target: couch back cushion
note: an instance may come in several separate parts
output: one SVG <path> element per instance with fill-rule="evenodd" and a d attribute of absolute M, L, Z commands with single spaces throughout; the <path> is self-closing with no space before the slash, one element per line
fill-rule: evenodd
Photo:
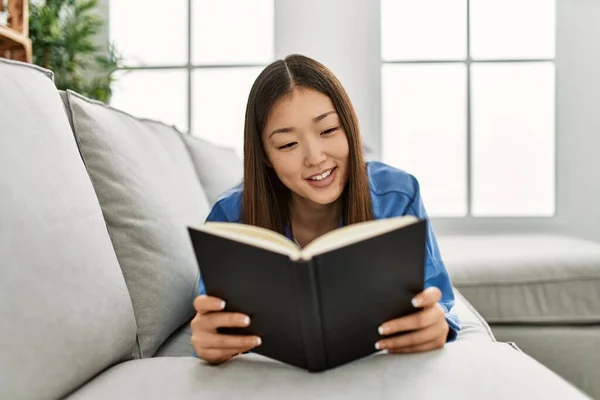
<path fill-rule="evenodd" d="M 204 189 L 210 204 L 213 205 L 224 192 L 232 188 L 242 182 L 243 178 L 243 163 L 241 158 L 237 154 L 233 148 L 229 148 L 211 143 L 205 140 L 189 135 L 183 135 L 184 140 L 194 163 L 198 177 Z"/>
<path fill-rule="evenodd" d="M 208 202 L 180 133 L 173 128 L 158 122 L 137 118 L 69 91 L 63 95 L 81 153 L 98 196 L 115 250 L 132 299 L 138 330 L 141 357 L 151 357 L 170 334 L 187 322 L 193 315 L 193 299 L 198 293 L 199 271 L 187 229 L 188 225 L 202 225 L 209 211 Z"/>
<path fill-rule="evenodd" d="M 61 101 L 50 72 L 32 66 L 0 59 L 0 346 L 0 399 L 60 398 L 84 383 L 102 370 L 120 361 L 131 359 L 135 348 L 136 330 L 131 300 L 112 245 L 97 197 L 82 161 Z"/>

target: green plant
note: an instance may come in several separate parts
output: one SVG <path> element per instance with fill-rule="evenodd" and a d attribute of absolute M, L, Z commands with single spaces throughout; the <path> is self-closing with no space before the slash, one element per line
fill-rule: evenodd
<path fill-rule="evenodd" d="M 120 66 L 121 58 L 110 43 L 107 49 L 103 49 L 94 43 L 104 22 L 96 13 L 97 0 L 34 0 L 30 2 L 29 31 L 33 49 L 33 63 L 53 71 L 57 88 L 64 90 L 69 89 L 91 98 L 108 103 L 112 94 L 111 85 L 114 80 L 113 72 Z"/>

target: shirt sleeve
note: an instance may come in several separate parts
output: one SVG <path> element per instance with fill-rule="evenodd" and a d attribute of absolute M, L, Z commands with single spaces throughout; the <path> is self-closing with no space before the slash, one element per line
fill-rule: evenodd
<path fill-rule="evenodd" d="M 220 204 L 220 203 L 217 202 L 212 208 L 210 212 L 205 221 L 206 222 L 229 222 L 229 221 L 223 209 Z"/>
<path fill-rule="evenodd" d="M 448 333 L 447 342 L 453 342 L 457 337 L 461 327 L 459 317 L 451 312 L 455 303 L 455 299 L 452 282 L 448 272 L 442 260 L 438 244 L 421 196 L 419 185 L 417 180 L 413 177 L 416 189 L 412 201 L 407 208 L 406 213 L 428 221 L 426 237 L 425 272 L 425 288 L 432 287 L 438 287 L 442 293 L 442 298 L 439 303 L 446 313 L 446 320 L 450 328 Z"/>
<path fill-rule="evenodd" d="M 223 209 L 219 203 L 216 203 L 211 210 L 205 221 L 206 222 L 229 222 L 229 221 Z M 198 295 L 206 295 L 206 289 L 203 280 L 201 276 L 199 276 L 198 289 Z"/>

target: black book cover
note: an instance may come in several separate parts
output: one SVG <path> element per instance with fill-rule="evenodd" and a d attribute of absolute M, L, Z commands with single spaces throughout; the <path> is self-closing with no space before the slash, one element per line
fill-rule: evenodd
<path fill-rule="evenodd" d="M 424 275 L 426 219 L 320 254 L 314 255 L 307 260 L 295 260 L 285 255 L 192 228 L 188 229 L 207 294 L 221 298 L 226 302 L 225 311 L 242 312 L 251 318 L 250 327 L 220 329 L 222 333 L 259 335 L 263 341 L 252 352 L 313 372 L 324 371 L 375 353 L 375 343 L 381 338 L 377 329 L 383 322 L 418 311 L 411 305 L 411 299 L 424 289 Z"/>

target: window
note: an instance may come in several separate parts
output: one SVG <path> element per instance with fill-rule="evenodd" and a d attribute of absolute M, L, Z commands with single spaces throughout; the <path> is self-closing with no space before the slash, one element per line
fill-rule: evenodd
<path fill-rule="evenodd" d="M 382 101 L 382 160 L 417 176 L 430 215 L 437 217 L 549 217 L 555 214 L 555 3 L 547 0 L 381 0 Z"/>
<path fill-rule="evenodd" d="M 168 2 L 153 0 L 132 0 L 124 1 L 110 0 L 110 36 L 118 51 L 125 57 L 125 68 L 118 72 L 111 105 L 138 116 L 159 120 L 214 143 L 232 147 L 241 155 L 243 151 L 243 128 L 246 102 L 252 84 L 262 69 L 273 60 L 274 48 L 273 32 L 274 28 L 273 0 L 172 0 Z"/>

